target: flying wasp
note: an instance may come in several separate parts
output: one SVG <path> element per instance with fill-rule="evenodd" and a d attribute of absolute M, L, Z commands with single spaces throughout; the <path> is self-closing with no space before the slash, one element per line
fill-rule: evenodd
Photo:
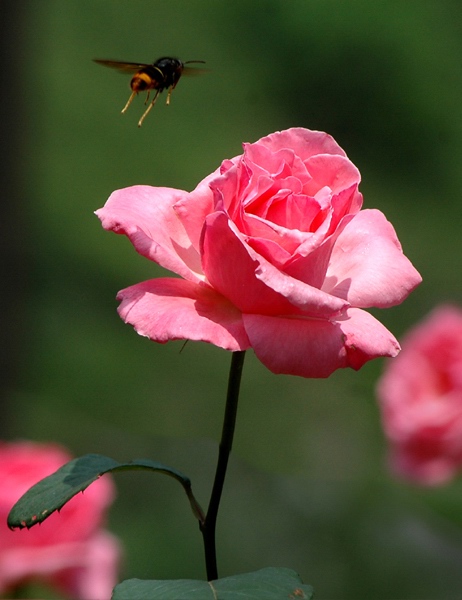
<path fill-rule="evenodd" d="M 188 75 L 201 73 L 201 70 L 186 66 L 193 63 L 205 63 L 205 61 L 196 60 L 183 62 L 177 58 L 167 57 L 158 58 L 153 64 L 131 63 L 118 61 L 99 59 L 94 59 L 95 62 L 104 66 L 115 69 L 122 73 L 134 73 L 130 83 L 132 92 L 126 104 L 121 112 L 125 113 L 135 97 L 140 92 L 147 91 L 146 104 L 148 103 L 151 90 L 155 90 L 155 94 L 153 99 L 141 117 L 138 123 L 138 127 L 140 127 L 154 105 L 158 96 L 163 90 L 167 89 L 167 97 L 166 104 L 169 104 L 172 91 L 176 86 L 182 74 Z"/>

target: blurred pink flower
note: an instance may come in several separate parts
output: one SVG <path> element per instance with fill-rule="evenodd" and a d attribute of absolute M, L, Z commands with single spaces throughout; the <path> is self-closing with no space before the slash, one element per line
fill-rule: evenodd
<path fill-rule="evenodd" d="M 424 485 L 435 485 L 447 482 L 462 468 L 462 309 L 450 306 L 441 306 L 435 310 L 405 337 L 401 354 L 393 361 L 388 362 L 377 389 L 382 412 L 383 425 L 391 447 L 390 463 L 393 470 L 402 477 Z"/>
<path fill-rule="evenodd" d="M 118 292 L 120 317 L 134 326 L 138 333 L 158 342 L 179 339 L 202 340 L 232 351 L 252 348 L 258 357 L 271 371 L 308 377 L 326 377 L 338 368 L 349 367 L 359 369 L 366 361 L 379 356 L 395 356 L 400 347 L 391 333 L 363 308 L 388 307 L 400 303 L 422 279 L 403 253 L 393 228 L 380 211 L 361 210 L 362 196 L 358 190 L 360 173 L 329 134 L 298 128 L 272 134 L 252 144 L 244 144 L 244 154 L 223 162 L 220 168 L 201 182 L 193 192 L 161 187 L 136 186 L 114 192 L 103 208 L 97 211 L 104 228 L 128 236 L 137 251 L 180 277 L 149 280 Z"/>
<path fill-rule="evenodd" d="M 48 583 L 70 597 L 85 600 L 109 600 L 113 588 L 117 582 L 117 574 L 121 550 L 116 538 L 102 529 L 105 513 L 113 499 L 114 492 L 111 480 L 105 477 L 95 482 L 83 493 L 75 497 L 57 513 L 53 514 L 43 523 L 28 530 L 9 530 L 6 523 L 7 516 L 14 503 L 33 485 L 71 459 L 67 452 L 57 445 L 26 442 L 0 442 L 0 480 L 2 484 L 0 490 L 0 594 L 4 593 L 35 579 Z"/>

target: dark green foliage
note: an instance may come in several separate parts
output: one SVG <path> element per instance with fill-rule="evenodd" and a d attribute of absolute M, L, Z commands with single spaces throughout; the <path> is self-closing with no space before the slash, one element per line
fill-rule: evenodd
<path fill-rule="evenodd" d="M 54 473 L 40 481 L 24 494 L 11 510 L 8 519 L 8 525 L 11 529 L 16 528 L 31 527 L 42 522 L 54 512 L 61 509 L 68 501 L 78 493 L 83 491 L 92 483 L 104 474 L 130 470 L 149 470 L 171 476 L 183 486 L 190 501 L 194 515 L 198 518 L 202 518 L 201 510 L 192 495 L 190 479 L 178 471 L 158 462 L 145 459 L 139 459 L 124 463 L 119 462 L 111 458 L 95 454 L 89 454 L 73 460 L 63 466 Z"/>
<path fill-rule="evenodd" d="M 162 581 L 145 581 L 134 579 L 126 581 L 116 587 L 113 594 L 112 600 L 174 600 L 310 600 L 313 596 L 312 586 L 302 584 L 298 575 L 292 570 L 280 568 L 267 568 L 256 572 L 228 577 L 211 582 L 192 580 Z"/>

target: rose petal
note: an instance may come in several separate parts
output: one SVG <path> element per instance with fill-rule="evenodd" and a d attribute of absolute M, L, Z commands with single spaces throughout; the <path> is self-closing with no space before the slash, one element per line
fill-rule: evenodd
<path fill-rule="evenodd" d="M 289 148 L 297 155 L 307 160 L 311 156 L 319 154 L 326 154 L 346 156 L 344 151 L 331 136 L 323 132 L 308 130 L 304 128 L 292 128 L 287 130 L 276 132 L 260 139 L 257 143 L 265 146 L 274 151 L 284 148 Z"/>
<path fill-rule="evenodd" d="M 344 228 L 338 237 L 332 251 L 330 264 L 327 270 L 327 275 L 322 289 L 326 292 L 348 300 L 353 306 L 364 308 L 373 306 L 383 308 L 399 304 L 423 279 L 403 253 L 394 229 L 379 210 L 365 210 L 356 214 Z"/>
<path fill-rule="evenodd" d="M 261 257 L 260 264 L 255 273 L 258 279 L 266 283 L 266 285 L 288 299 L 291 304 L 299 308 L 306 317 L 334 318 L 349 306 L 349 303 L 340 298 L 327 294 L 323 291 L 290 276 L 280 271 L 273 265 Z"/>
<path fill-rule="evenodd" d="M 172 207 L 181 200 L 187 197 L 188 193 L 180 190 L 146 186 L 135 186 L 115 191 L 110 197 L 103 208 L 95 212 L 101 220 L 104 228 L 127 236 L 139 253 L 167 269 L 191 281 L 200 281 L 203 277 L 201 271 L 200 258 L 189 238 L 183 225 Z"/>
<path fill-rule="evenodd" d="M 308 189 L 303 190 L 307 194 L 315 194 L 317 190 L 327 187 L 332 191 L 333 195 L 340 193 L 343 190 L 358 186 L 361 179 L 359 171 L 347 157 L 343 155 L 320 154 L 309 158 L 304 162 L 312 178 Z M 355 205 L 355 213 L 359 210 L 360 206 Z"/>
<path fill-rule="evenodd" d="M 389 459 L 390 468 L 397 476 L 421 485 L 430 486 L 439 486 L 447 483 L 457 475 L 460 469 L 459 465 L 455 462 L 448 461 L 447 457 L 436 456 L 434 457 L 422 456 L 423 453 L 413 452 L 405 446 L 401 449 L 391 448 Z"/>
<path fill-rule="evenodd" d="M 48 582 L 59 588 L 72 598 L 87 600 L 92 598 L 104 600 L 109 600 L 113 589 L 117 582 L 121 552 L 121 548 L 117 539 L 106 531 L 100 530 L 93 537 L 80 541 L 38 546 L 23 544 L 12 548 L 0 555 L 0 589 L 4 591 L 30 580 L 36 579 Z"/>
<path fill-rule="evenodd" d="M 338 368 L 348 367 L 346 351 L 343 346 L 343 335 L 339 326 L 326 320 L 282 318 L 259 315 L 251 315 L 245 314 L 243 318 L 246 330 L 251 344 L 258 359 L 273 373 L 295 375 L 311 378 L 323 378 L 327 377 Z"/>
<path fill-rule="evenodd" d="M 357 370 L 368 361 L 374 358 L 381 357 L 394 357 L 400 352 L 400 346 L 397 340 L 385 326 L 369 313 L 363 310 L 355 308 L 351 308 L 346 311 L 346 316 L 342 317 L 337 320 L 345 336 L 345 346 L 347 350 L 349 366 Z"/>
<path fill-rule="evenodd" d="M 354 215 L 347 215 L 331 236 L 324 237 L 322 232 L 316 232 L 313 236 L 302 243 L 290 259 L 284 266 L 284 271 L 292 277 L 316 288 L 322 289 L 325 280 L 328 267 L 330 263 L 332 250 L 340 234 L 350 220 L 354 218 Z"/>
<path fill-rule="evenodd" d="M 107 532 L 102 531 L 74 550 L 76 556 L 75 563 L 72 568 L 57 574 L 56 579 L 62 588 L 74 598 L 85 600 L 95 599 L 104 600 L 112 598 L 112 591 L 117 583 L 119 566 L 121 555 L 121 547 L 116 538 Z"/>
<path fill-rule="evenodd" d="M 240 197 L 240 187 L 244 189 L 249 180 L 250 175 L 244 164 L 240 156 L 230 160 L 223 161 L 220 170 L 220 175 L 212 179 L 209 184 L 214 198 L 214 209 L 227 212 L 236 224 L 240 227 L 240 221 L 244 211 L 244 207 Z"/>
<path fill-rule="evenodd" d="M 289 236 L 291 231 L 300 232 L 310 232 L 314 230 L 312 226 L 314 219 L 321 213 L 319 203 L 313 198 L 305 195 L 292 193 L 284 189 L 284 193 L 276 194 L 271 202 L 267 202 L 267 213 L 264 217 L 266 220 L 286 230 Z"/>
<path fill-rule="evenodd" d="M 251 344 L 259 360 L 274 373 L 295 375 L 311 378 L 326 378 L 337 369 L 351 367 L 357 370 L 367 361 L 380 356 L 393 356 L 399 351 L 399 345 L 390 332 L 373 317 L 364 311 L 349 308 L 348 315 L 343 321 L 333 322 L 323 320 L 269 317 L 260 315 L 243 315 L 244 324 Z"/>
<path fill-rule="evenodd" d="M 249 349 L 249 342 L 243 326 L 240 313 L 228 300 L 207 286 L 173 278 L 160 278 L 143 282 L 120 291 L 117 297 L 121 302 L 118 311 L 124 321 L 131 324 L 139 334 L 161 343 L 177 339 L 187 339 L 212 343 L 227 350 L 235 351 Z"/>
<path fill-rule="evenodd" d="M 214 213 L 207 218 L 202 245 L 203 268 L 208 280 L 213 287 L 235 305 L 241 312 L 258 312 L 274 314 L 291 314 L 297 310 L 282 296 L 258 280 L 254 275 L 259 263 L 249 255 L 249 250 L 231 227 L 229 220 L 224 213 Z"/>
<path fill-rule="evenodd" d="M 183 196 L 173 207 L 185 229 L 192 245 L 198 254 L 200 250 L 200 240 L 205 219 L 207 215 L 214 211 L 214 195 L 209 185 L 219 176 L 219 169 L 200 182 L 196 188 L 190 193 Z"/>
<path fill-rule="evenodd" d="M 244 313 L 252 313 L 272 315 L 288 315 L 300 313 L 301 310 L 311 316 L 333 316 L 349 305 L 344 300 L 334 297 L 284 274 L 245 244 L 224 213 L 215 213 L 208 217 L 204 233 L 202 253 L 203 257 L 203 268 L 208 280 L 212 286 L 227 298 Z"/>
<path fill-rule="evenodd" d="M 304 181 L 311 178 L 301 158 L 294 153 L 293 149 L 288 148 L 271 149 L 258 142 L 254 144 L 244 144 L 244 156 L 243 160 L 251 173 L 251 177 L 248 188 L 252 189 L 262 176 L 267 179 L 271 180 L 276 188 L 284 187 L 283 182 L 289 177 Z M 301 191 L 302 187 L 300 182 L 295 187 L 296 191 Z"/>

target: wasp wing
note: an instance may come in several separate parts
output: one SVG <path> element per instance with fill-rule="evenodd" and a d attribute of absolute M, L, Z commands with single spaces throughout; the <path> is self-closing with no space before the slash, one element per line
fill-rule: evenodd
<path fill-rule="evenodd" d="M 210 70 L 208 69 L 202 68 L 198 68 L 187 66 L 186 65 L 183 69 L 182 74 L 188 76 L 195 76 L 204 74 L 210 72 Z"/>
<path fill-rule="evenodd" d="M 109 68 L 115 69 L 122 73 L 133 73 L 141 70 L 152 65 L 138 63 L 134 63 L 119 61 L 100 59 L 93 59 L 93 61 L 101 65 L 105 66 Z"/>

